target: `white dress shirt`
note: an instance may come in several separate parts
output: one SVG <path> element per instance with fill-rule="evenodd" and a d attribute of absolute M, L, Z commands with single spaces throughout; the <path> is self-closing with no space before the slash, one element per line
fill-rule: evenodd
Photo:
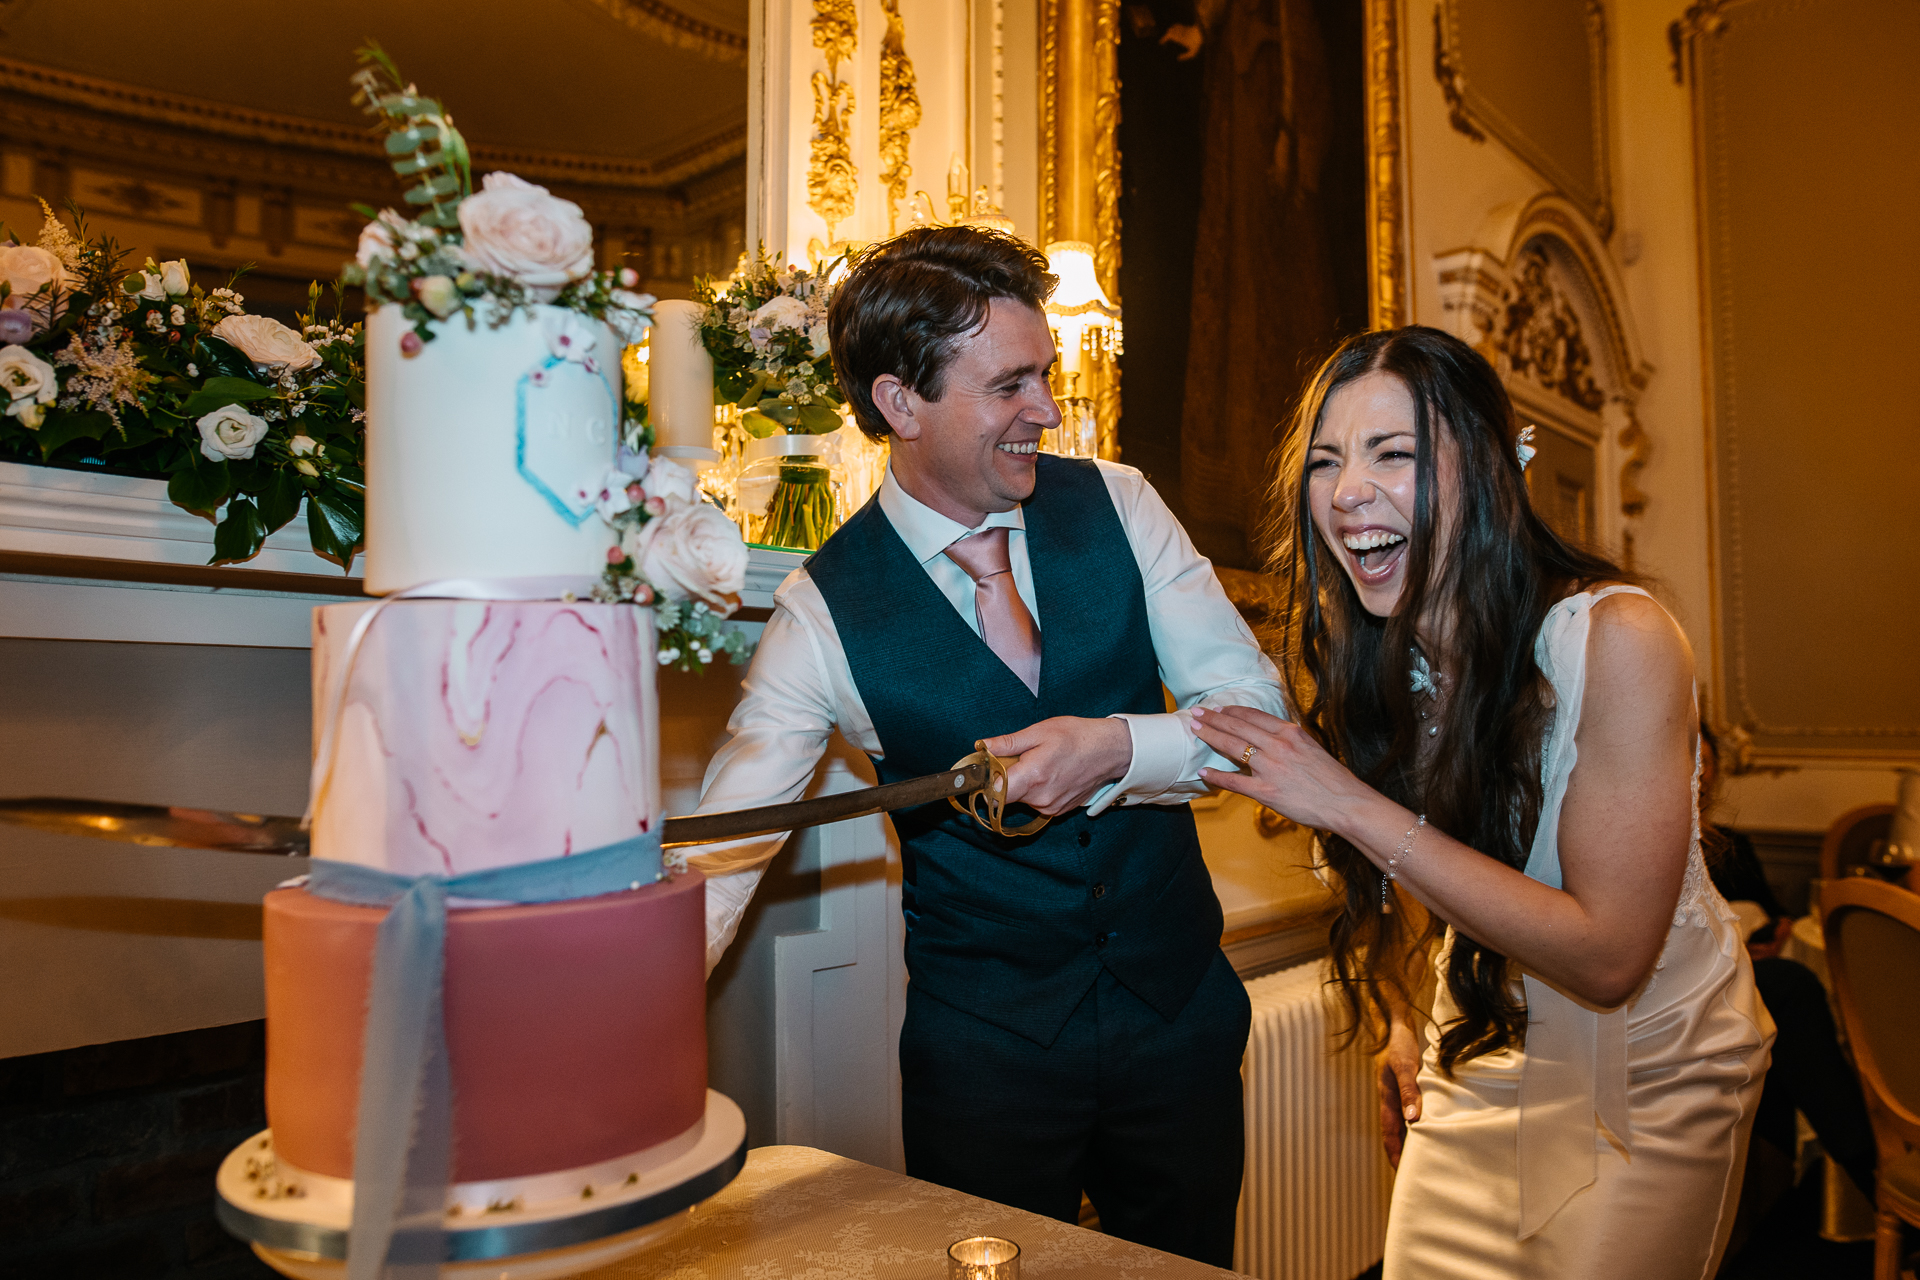
<path fill-rule="evenodd" d="M 1179 711 L 1117 717 L 1129 725 L 1133 759 L 1124 777 L 1097 790 L 1087 806 L 1091 817 L 1116 804 L 1179 803 L 1206 792 L 1200 768 L 1235 768 L 1193 735 L 1188 708 L 1238 704 L 1287 715 L 1277 672 L 1186 533 L 1139 470 L 1102 460 L 1099 468 L 1139 568 L 1158 672 Z M 884 756 L 823 595 L 803 567 L 790 574 L 775 593 L 774 608 L 742 684 L 743 696 L 729 722 L 730 739 L 709 762 L 698 813 L 708 813 L 790 802 L 801 798 L 836 726 L 854 747 L 877 759 Z M 880 508 L 922 568 L 977 635 L 975 583 L 944 551 L 954 542 L 975 532 L 907 495 L 888 469 L 878 494 Z M 689 863 L 709 875 L 706 893 L 709 971 L 730 943 L 765 866 L 787 839 L 784 833 L 713 844 L 690 851 Z M 1040 616 L 1026 541 L 1023 508 L 989 515 L 978 528 L 1006 526 L 1015 588 L 1037 621 Z"/>

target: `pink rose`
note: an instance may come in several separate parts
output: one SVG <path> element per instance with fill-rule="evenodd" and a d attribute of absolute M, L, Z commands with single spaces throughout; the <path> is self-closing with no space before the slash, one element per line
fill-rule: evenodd
<path fill-rule="evenodd" d="M 678 506 L 664 516 L 651 520 L 637 532 L 632 551 L 641 575 L 667 600 L 701 599 L 723 615 L 732 612 L 743 586 L 748 555 L 737 526 L 716 507 L 703 503 Z"/>
<path fill-rule="evenodd" d="M 550 302 L 565 285 L 588 274 L 592 268 L 592 230 L 579 207 L 511 174 L 495 172 L 484 177 L 482 190 L 461 202 L 458 215 L 464 238 L 460 253 L 474 270 L 512 279 L 525 286 L 537 302 Z"/>
<path fill-rule="evenodd" d="M 0 307 L 9 310 L 26 310 L 33 318 L 36 330 L 43 330 L 63 314 L 66 306 L 68 287 L 64 268 L 59 258 L 50 251 L 34 246 L 0 246 L 0 278 L 10 286 L 10 292 Z"/>

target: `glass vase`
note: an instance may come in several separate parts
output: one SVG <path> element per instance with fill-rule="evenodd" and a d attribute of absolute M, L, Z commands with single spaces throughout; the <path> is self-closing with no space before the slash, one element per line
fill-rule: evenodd
<path fill-rule="evenodd" d="M 795 434 L 751 440 L 746 449 L 747 463 L 736 483 L 737 499 L 746 518 L 747 541 L 755 545 L 788 551 L 813 551 L 820 547 L 839 525 L 839 442 L 832 437 Z"/>

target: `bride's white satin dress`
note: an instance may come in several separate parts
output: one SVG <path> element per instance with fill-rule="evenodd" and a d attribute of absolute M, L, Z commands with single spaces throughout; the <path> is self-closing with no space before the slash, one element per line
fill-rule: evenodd
<path fill-rule="evenodd" d="M 1634 998 L 1617 1010 L 1594 1009 L 1528 973 L 1522 977 L 1529 1016 L 1527 1045 L 1458 1064 L 1451 1079 L 1435 1067 L 1436 1030 L 1457 1014 L 1442 983 L 1419 1078 L 1423 1117 L 1410 1128 L 1395 1184 L 1385 1251 L 1384 1280 L 1711 1280 L 1731 1228 L 1751 1126 L 1773 1037 L 1773 1025 L 1756 994 L 1738 920 L 1709 880 L 1700 850 L 1696 774 L 1693 836 L 1684 883 L 1657 967 Z M 1616 587 L 1570 597 L 1552 606 L 1535 651 L 1555 690 L 1556 712 L 1543 760 L 1544 801 L 1526 874 L 1557 887 L 1559 812 L 1574 761 L 1592 606 Z"/>

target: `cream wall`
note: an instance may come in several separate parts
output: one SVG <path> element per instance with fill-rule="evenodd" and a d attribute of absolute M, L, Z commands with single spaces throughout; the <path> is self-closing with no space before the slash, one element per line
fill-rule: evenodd
<path fill-rule="evenodd" d="M 1655 578 L 1655 589 L 1686 631 L 1695 649 L 1705 697 L 1712 699 L 1710 660 L 1713 620 L 1703 359 L 1690 92 L 1674 80 L 1667 30 L 1683 8 L 1673 0 L 1611 0 L 1606 6 L 1615 232 L 1604 247 L 1624 288 L 1623 304 L 1652 373 L 1638 401 L 1638 418 L 1653 447 L 1637 483 L 1649 495 L 1644 514 L 1630 521 L 1637 569 Z M 1477 143 L 1451 126 L 1447 100 L 1435 75 L 1435 26 L 1431 0 L 1410 0 L 1402 6 L 1410 241 L 1409 286 L 1412 319 L 1446 327 L 1435 256 L 1484 241 L 1483 224 L 1494 209 L 1551 191 L 1548 183 L 1491 134 Z M 1786 773 L 1755 773 L 1727 779 L 1722 817 L 1749 829 L 1818 832 L 1847 807 L 1893 800 L 1896 776 L 1890 767 L 1803 767 Z"/>

